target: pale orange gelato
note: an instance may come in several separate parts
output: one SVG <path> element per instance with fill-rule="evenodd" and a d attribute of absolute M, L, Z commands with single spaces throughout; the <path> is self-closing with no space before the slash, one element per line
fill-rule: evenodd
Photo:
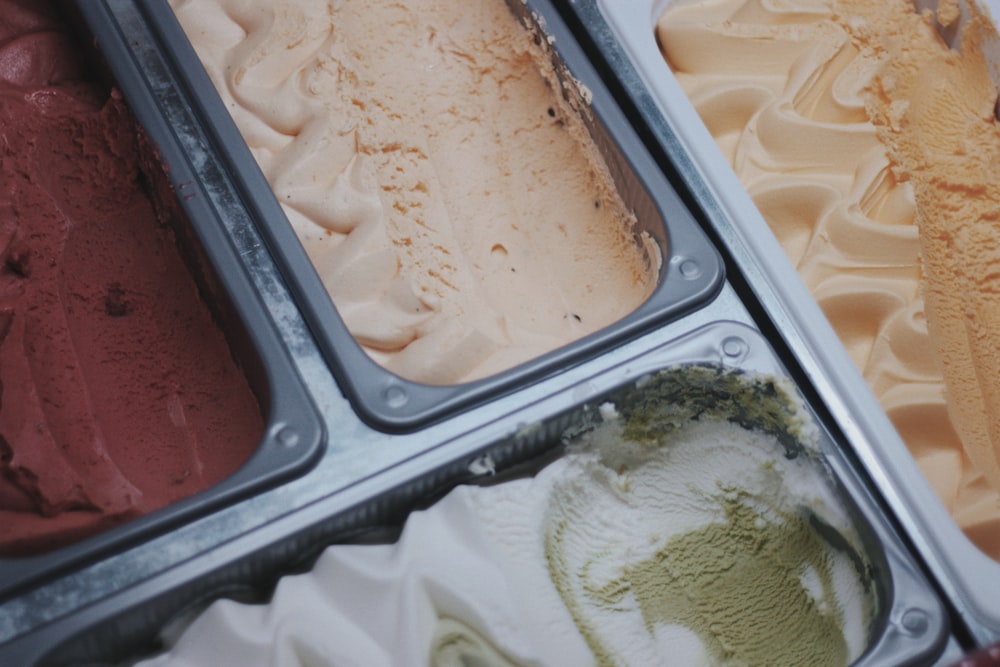
<path fill-rule="evenodd" d="M 990 18 L 973 6 L 961 32 L 961 44 L 952 48 L 942 36 L 953 34 L 961 14 L 958 2 L 942 2 L 937 12 L 917 12 L 908 0 L 715 0 L 704 3 L 673 3 L 659 19 L 656 33 L 668 63 L 944 504 L 970 539 L 993 558 L 1000 559 L 1000 238 L 1000 133 L 994 115 L 997 94 L 981 44 L 996 37 Z"/>
<path fill-rule="evenodd" d="M 323 0 L 243 1 L 226 0 L 172 1 L 175 12 L 289 218 L 350 332 L 374 359 L 407 379 L 434 384 L 463 382 L 500 372 L 614 323 L 637 308 L 655 289 L 660 258 L 652 239 L 636 241 L 634 219 L 618 195 L 577 110 L 568 101 L 544 48 L 500 0 L 466 2 L 346 3 Z"/>

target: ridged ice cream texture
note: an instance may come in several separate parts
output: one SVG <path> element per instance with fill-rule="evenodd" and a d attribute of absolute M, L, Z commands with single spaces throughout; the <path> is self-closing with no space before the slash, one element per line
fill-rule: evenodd
<path fill-rule="evenodd" d="M 987 16 L 975 8 L 963 28 L 961 44 L 951 49 L 938 31 L 955 33 L 957 3 L 942 3 L 939 15 L 915 12 L 911 3 L 900 0 L 799 0 L 793 1 L 715 0 L 705 3 L 673 2 L 659 18 L 656 34 L 668 64 L 930 482 L 957 523 L 983 552 L 1000 559 L 1000 408 L 1000 346 L 997 340 L 997 287 L 1000 136 L 994 114 L 997 95 L 981 45 L 996 34 Z"/>
<path fill-rule="evenodd" d="M 664 375 L 641 387 L 659 392 L 653 399 L 639 398 L 633 411 L 605 403 L 589 428 L 571 438 L 567 453 L 533 476 L 486 486 L 460 486 L 428 509 L 412 513 L 395 544 L 332 546 L 308 574 L 283 578 L 266 606 L 218 600 L 188 627 L 168 652 L 144 664 L 183 667 L 226 661 L 247 666 L 440 665 L 846 665 L 866 650 L 878 603 L 870 580 L 876 575 L 850 514 L 815 453 L 814 430 L 787 401 L 786 387 L 769 378 L 721 376 L 699 369 Z M 705 391 L 688 406 L 643 412 L 683 384 Z M 740 426 L 753 420 L 762 428 Z"/>
<path fill-rule="evenodd" d="M 265 425 L 260 405 L 228 345 L 223 323 L 189 266 L 188 255 L 177 242 L 187 223 L 156 152 L 117 90 L 107 88 L 83 52 L 55 2 L 0 0 L 0 558 L 26 557 L 61 548 L 209 489 L 237 471 L 259 446 Z"/>
<path fill-rule="evenodd" d="M 171 0 L 176 14 L 276 195 L 352 335 L 378 363 L 408 379 L 434 384 L 459 383 L 504 371 L 614 323 L 638 307 L 654 289 L 661 255 L 653 240 L 637 230 L 576 110 L 567 102 L 544 48 L 500 0 L 379 4 L 317 0 L 259 2 Z"/>

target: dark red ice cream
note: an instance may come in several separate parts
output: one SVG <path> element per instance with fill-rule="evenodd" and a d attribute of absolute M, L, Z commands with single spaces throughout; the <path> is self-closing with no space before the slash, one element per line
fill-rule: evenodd
<path fill-rule="evenodd" d="M 119 95 L 87 76 L 81 56 L 60 20 L 43 2 L 0 0 L 0 555 L 19 555 L 61 545 L 203 490 L 234 472 L 254 451 L 264 430 L 260 409 L 176 246 L 170 217 L 179 213 L 155 208 L 144 185 L 154 172 L 143 169 L 141 133 Z"/>

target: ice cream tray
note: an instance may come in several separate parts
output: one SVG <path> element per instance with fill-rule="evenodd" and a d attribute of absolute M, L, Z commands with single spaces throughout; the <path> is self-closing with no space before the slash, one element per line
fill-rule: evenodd
<path fill-rule="evenodd" d="M 159 150 L 213 275 L 235 313 L 231 342 L 265 408 L 267 431 L 259 453 L 229 481 L 189 500 L 41 557 L 0 560 L 0 665 L 110 664 L 148 650 L 160 628 L 181 613 L 222 595 L 259 599 L 278 576 L 310 565 L 322 547 L 399 523 L 412 507 L 427 503 L 457 483 L 481 480 L 546 452 L 558 439 L 554 424 L 581 405 L 664 367 L 694 362 L 793 377 L 821 427 L 823 453 L 852 507 L 878 571 L 879 614 L 862 664 L 933 664 L 958 652 L 949 604 L 937 587 L 950 594 L 980 642 L 989 639 L 990 618 L 971 614 L 953 573 L 924 532 L 928 519 L 903 502 L 905 493 L 923 494 L 920 483 L 885 466 L 888 449 L 869 444 L 885 430 L 871 430 L 878 417 L 857 398 L 855 381 L 816 353 L 807 305 L 803 315 L 786 305 L 804 297 L 783 292 L 785 274 L 774 274 L 764 255 L 724 213 L 725 199 L 707 189 L 684 146 L 615 40 L 613 11 L 587 3 L 575 3 L 567 18 L 580 20 L 612 68 L 596 70 L 557 9 L 546 0 L 510 4 L 552 36 L 557 59 L 592 95 L 590 127 L 623 196 L 664 254 L 659 287 L 641 309 L 615 326 L 493 379 L 452 387 L 427 387 L 401 380 L 372 363 L 350 337 L 165 2 L 90 0 L 74 5 L 135 114 Z M 609 89 L 602 72 L 624 85 L 656 139 L 654 158 Z M 622 15 L 649 19 L 654 8 L 621 8 Z M 524 436 L 528 425 L 543 425 L 533 437 Z M 928 577 L 920 558 L 928 560 L 935 578 Z"/>

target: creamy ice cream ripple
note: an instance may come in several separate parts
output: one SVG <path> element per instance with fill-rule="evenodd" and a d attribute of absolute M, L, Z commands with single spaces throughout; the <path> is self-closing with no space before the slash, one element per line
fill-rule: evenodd
<path fill-rule="evenodd" d="M 992 227 L 987 220 L 996 208 L 995 175 L 986 167 L 999 143 L 991 109 L 996 97 L 979 44 L 990 28 L 987 18 L 974 13 L 961 50 L 949 48 L 935 29 L 933 13 L 915 14 L 912 3 L 821 0 L 764 3 L 753 0 L 719 0 L 709 3 L 672 3 L 658 20 L 656 34 L 668 64 L 944 504 L 969 537 L 988 554 L 1000 558 L 1000 484 L 990 418 L 992 352 L 976 349 L 989 320 L 986 293 L 979 282 L 989 280 Z M 947 12 L 938 19 L 945 23 L 953 19 Z"/>

